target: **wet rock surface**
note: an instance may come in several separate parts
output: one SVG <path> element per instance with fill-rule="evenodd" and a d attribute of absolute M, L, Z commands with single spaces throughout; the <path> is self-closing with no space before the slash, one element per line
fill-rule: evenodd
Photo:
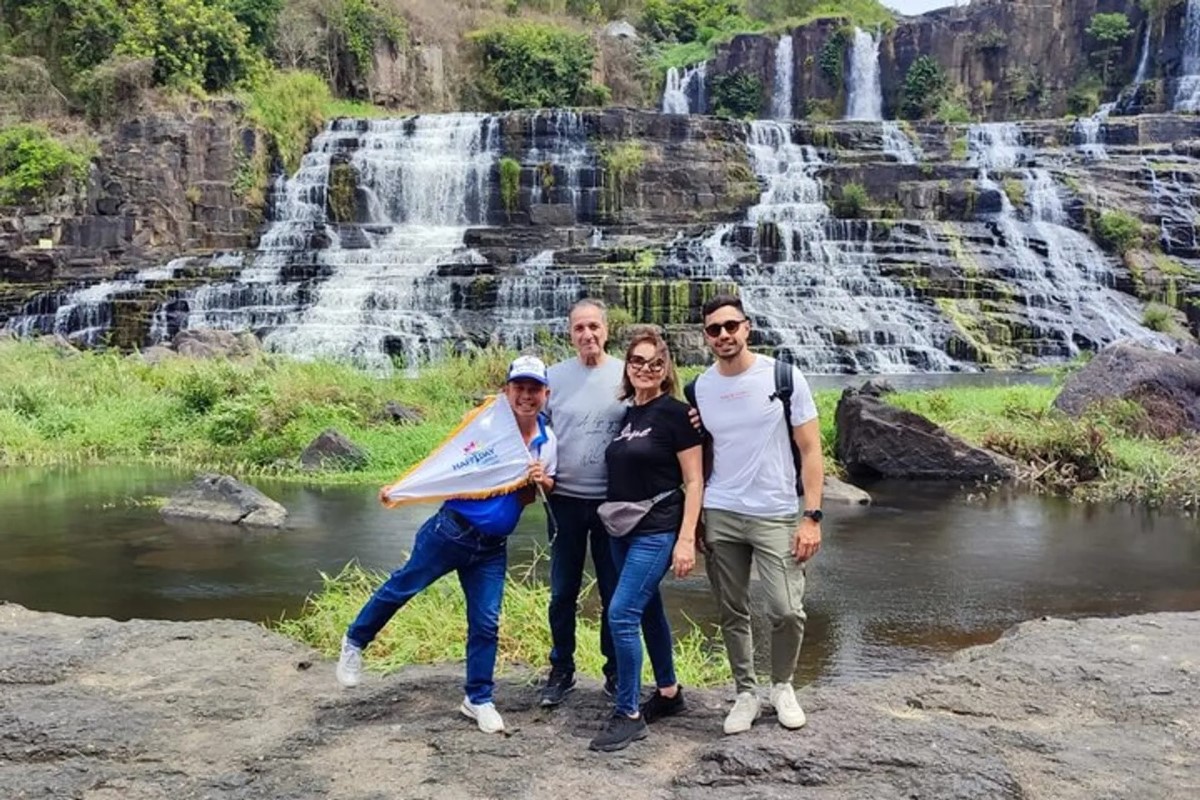
<path fill-rule="evenodd" d="M 412 667 L 385 678 L 371 677 L 356 691 L 343 691 L 333 682 L 332 664 L 310 650 L 249 623 L 225 621 L 182 623 L 74 618 L 0 605 L 0 796 L 11 798 L 362 798 L 594 797 L 705 798 L 1194 798 L 1200 788 L 1200 614 L 1158 614 L 1110 620 L 1041 620 L 1020 625 L 992 645 L 969 649 L 933 668 L 880 681 L 801 690 L 810 724 L 799 732 L 784 731 L 768 711 L 749 734 L 722 738 L 719 725 L 730 698 L 727 691 L 688 691 L 689 712 L 656 724 L 649 739 L 617 754 L 592 754 L 586 747 L 608 709 L 597 683 L 585 681 L 560 710 L 541 710 L 531 675 L 522 671 L 502 678 L 496 699 L 510 729 L 507 736 L 486 736 L 459 714 L 460 667 Z"/>
<path fill-rule="evenodd" d="M 273 528 L 283 527 L 287 519 L 287 510 L 280 504 L 253 487 L 240 482 L 228 475 L 206 474 L 197 477 L 192 484 L 174 494 L 160 512 L 166 518 L 185 518 L 225 524 Z"/>

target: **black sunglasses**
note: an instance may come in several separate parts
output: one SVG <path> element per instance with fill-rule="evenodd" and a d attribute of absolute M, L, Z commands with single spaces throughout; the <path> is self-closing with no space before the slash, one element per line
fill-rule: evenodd
<path fill-rule="evenodd" d="M 711 338 L 716 338 L 721 334 L 722 330 L 726 333 L 733 335 L 743 323 L 747 322 L 746 318 L 738 320 L 728 320 L 723 323 L 716 323 L 710 324 L 704 327 L 704 332 Z"/>

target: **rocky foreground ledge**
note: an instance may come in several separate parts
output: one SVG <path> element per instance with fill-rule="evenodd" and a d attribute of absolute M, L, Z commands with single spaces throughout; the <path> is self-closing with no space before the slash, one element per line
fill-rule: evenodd
<path fill-rule="evenodd" d="M 544 712 L 526 675 L 507 678 L 497 693 L 511 735 L 486 737 L 454 711 L 460 699 L 458 667 L 412 668 L 348 692 L 334 686 L 331 665 L 310 650 L 250 623 L 225 621 L 178 623 L 75 618 L 31 611 L 0 604 L 0 798 L 279 800 L 283 798 L 744 798 L 1055 798 L 1200 798 L 1200 613 L 1025 623 L 990 646 L 973 648 L 922 672 L 885 680 L 802 691 L 811 722 L 801 732 L 784 732 L 767 714 L 750 734 L 724 739 L 718 731 L 727 699 L 723 692 L 691 692 L 692 712 L 654 726 L 651 738 L 618 755 L 592 754 L 585 747 L 606 709 L 596 685 L 580 688 L 563 710 Z"/>

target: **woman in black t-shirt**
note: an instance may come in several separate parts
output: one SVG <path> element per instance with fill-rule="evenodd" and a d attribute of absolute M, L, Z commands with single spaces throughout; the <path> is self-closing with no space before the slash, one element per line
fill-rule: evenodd
<path fill-rule="evenodd" d="M 607 612 L 616 654 L 617 689 L 614 713 L 603 731 L 590 743 L 593 750 L 616 751 L 647 735 L 647 723 L 683 710 L 683 695 L 674 673 L 671 634 L 658 586 L 670 567 L 679 579 L 687 575 L 695 565 L 695 533 L 700 513 L 703 489 L 701 435 L 689 420 L 688 405 L 672 396 L 678 383 L 667 345 L 658 333 L 648 330 L 634 336 L 626 353 L 621 400 L 631 400 L 619 431 L 606 450 L 609 503 L 654 501 L 647 512 L 626 534 L 610 523 L 611 547 L 619 577 Z M 639 632 L 643 632 L 658 687 L 653 696 L 638 708 L 643 655 Z"/>

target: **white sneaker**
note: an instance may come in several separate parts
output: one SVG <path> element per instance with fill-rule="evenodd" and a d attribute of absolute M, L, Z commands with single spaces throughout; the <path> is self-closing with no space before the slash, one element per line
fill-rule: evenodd
<path fill-rule="evenodd" d="M 362 671 L 362 648 L 352 643 L 344 636 L 342 640 L 342 648 L 336 670 L 336 678 L 343 687 L 353 687 L 360 684 Z"/>
<path fill-rule="evenodd" d="M 798 729 L 806 725 L 806 715 L 796 699 L 793 687 L 788 683 L 778 683 L 773 686 L 770 693 L 770 701 L 775 710 L 779 723 L 784 727 L 790 729 Z"/>
<path fill-rule="evenodd" d="M 480 730 L 485 733 L 498 733 L 504 731 L 505 726 L 502 718 L 492 702 L 477 705 L 470 702 L 469 698 L 465 698 L 460 708 L 461 713 L 469 718 L 476 720 Z"/>
<path fill-rule="evenodd" d="M 757 696 L 751 692 L 741 692 L 737 697 L 733 708 L 727 716 L 724 722 L 724 734 L 736 734 L 750 730 L 753 723 L 761 714 L 761 705 Z"/>

